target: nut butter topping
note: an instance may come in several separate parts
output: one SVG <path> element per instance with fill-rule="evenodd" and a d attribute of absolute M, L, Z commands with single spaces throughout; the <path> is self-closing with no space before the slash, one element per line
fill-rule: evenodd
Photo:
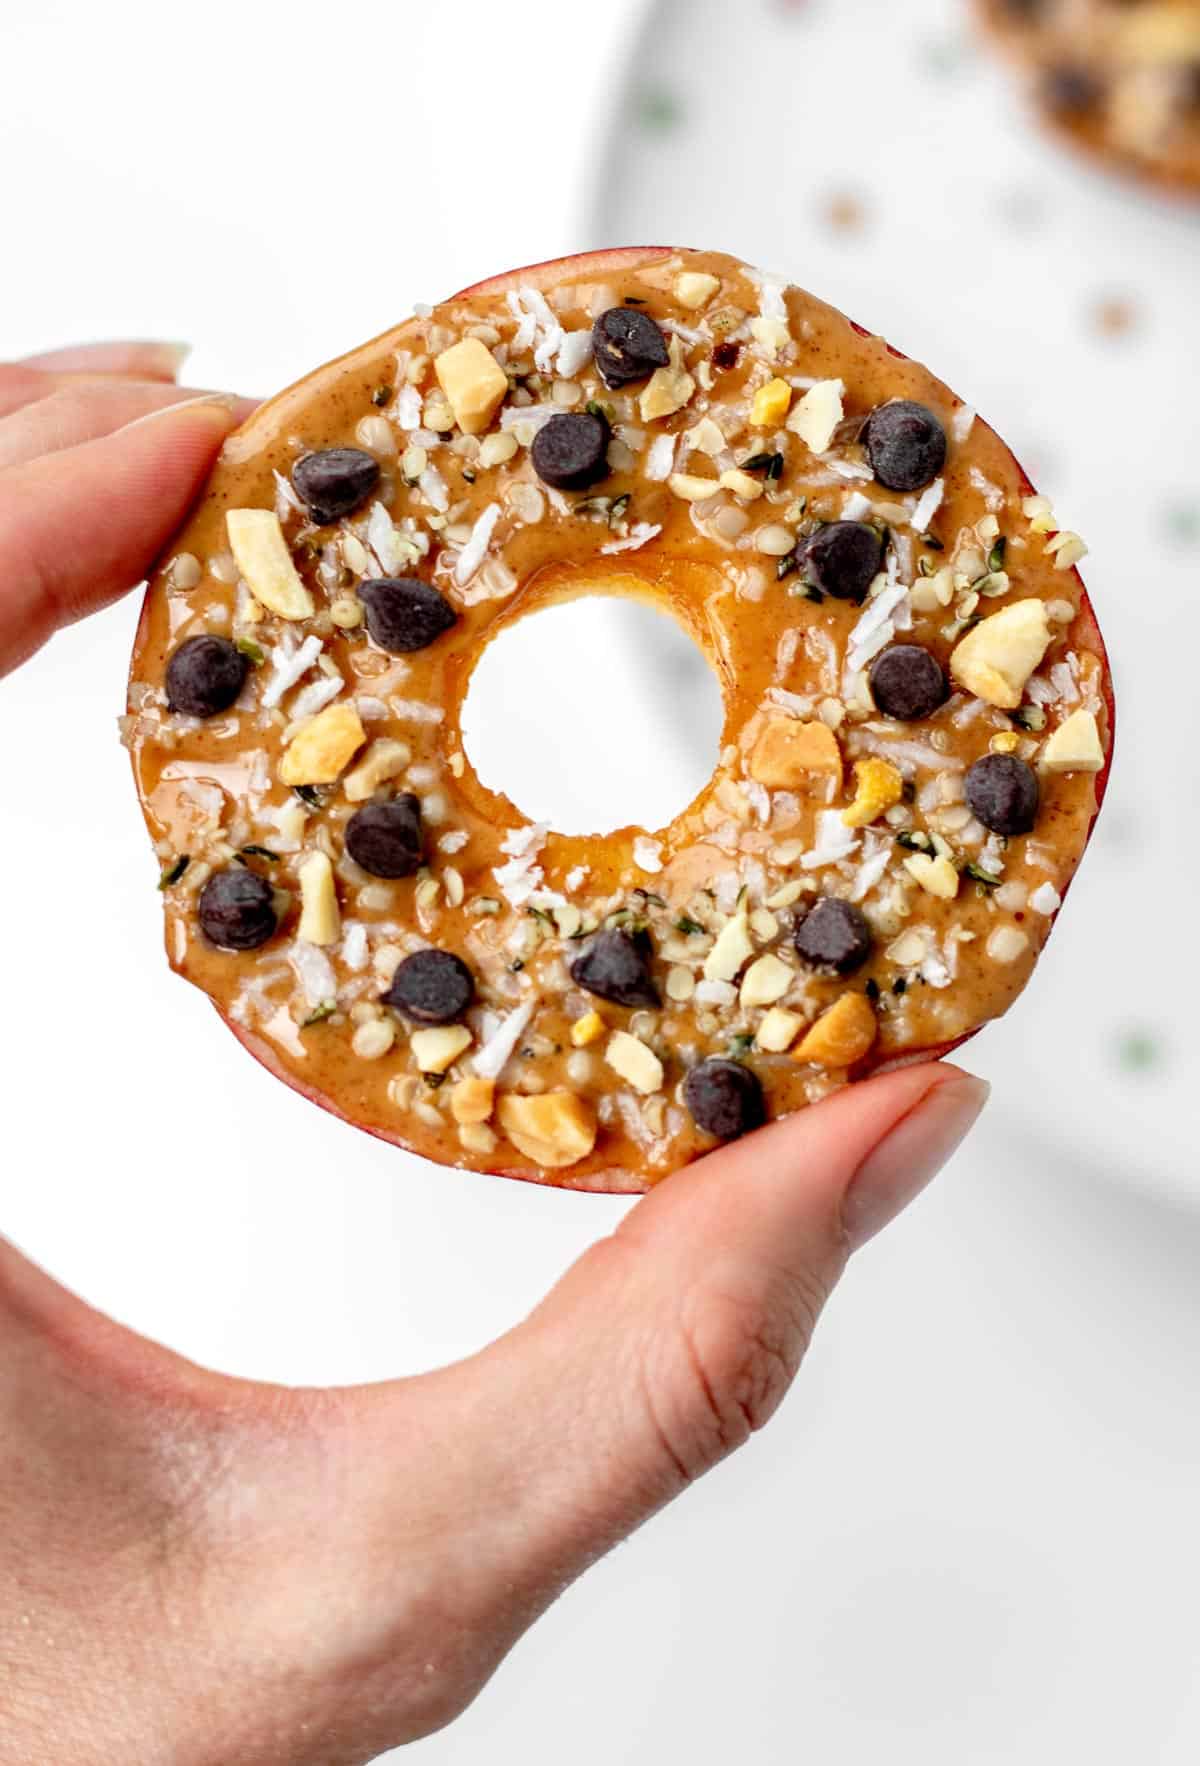
<path fill-rule="evenodd" d="M 997 437 L 939 381 L 810 296 L 718 253 L 601 254 L 488 285 L 416 316 L 272 401 L 228 442 L 204 498 L 149 587 L 123 726 L 158 860 L 169 955 L 280 1075 L 365 1127 L 438 1160 L 586 1187 L 640 1189 L 721 1140 L 799 1107 L 889 1060 L 948 1045 L 1007 1008 L 1027 980 L 1089 835 L 1111 740 L 1103 650 L 1074 569 L 1084 543 L 1062 530 Z M 583 592 L 642 596 L 672 612 L 703 647 L 724 685 L 726 719 L 719 765 L 708 787 L 666 828 L 584 837 L 557 834 L 481 783 L 462 744 L 460 710 L 474 664 L 495 632 L 539 609 Z M 585 678 L 579 714 L 618 719 L 622 685 Z"/>

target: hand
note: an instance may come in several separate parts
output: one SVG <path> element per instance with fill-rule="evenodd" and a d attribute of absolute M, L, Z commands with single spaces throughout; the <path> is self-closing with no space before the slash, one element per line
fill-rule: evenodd
<path fill-rule="evenodd" d="M 0 1762 L 54 1761 L 57 1766 L 269 1766 L 353 1766 L 446 1724 L 467 1706 L 520 1635 L 574 1577 L 765 1423 L 782 1399 L 846 1258 L 903 1208 L 955 1148 L 983 1105 L 986 1087 L 952 1067 L 928 1065 L 874 1080 L 714 1154 L 668 1180 L 631 1210 L 616 1233 L 588 1250 L 528 1320 L 469 1361 L 422 1377 L 343 1391 L 293 1391 L 211 1375 L 98 1315 L 0 1241 Z M 154 350 L 77 352 L 0 373 L 0 668 L 13 666 L 64 624 L 119 596 L 146 572 L 195 495 L 234 416 L 233 401 L 182 404 Z"/>

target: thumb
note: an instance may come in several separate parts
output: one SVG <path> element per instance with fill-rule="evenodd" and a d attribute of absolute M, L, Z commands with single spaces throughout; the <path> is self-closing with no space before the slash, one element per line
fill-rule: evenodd
<path fill-rule="evenodd" d="M 395 1426 L 405 1404 L 420 1395 L 419 1412 L 445 1446 L 443 1496 L 471 1526 L 477 1563 L 489 1565 L 489 1580 L 527 1618 L 586 1566 L 740 1444 L 772 1416 L 798 1368 L 820 1312 L 850 1254 L 906 1206 L 953 1152 L 987 1101 L 987 1085 L 951 1066 L 927 1064 L 861 1084 L 708 1157 L 667 1180 L 631 1211 L 615 1234 L 586 1252 L 527 1321 L 481 1354 L 436 1375 L 373 1390 L 380 1451 L 370 1461 L 381 1468 L 394 1460 Z"/>

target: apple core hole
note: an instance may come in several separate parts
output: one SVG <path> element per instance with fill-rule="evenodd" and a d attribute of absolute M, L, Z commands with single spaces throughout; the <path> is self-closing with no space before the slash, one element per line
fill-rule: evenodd
<path fill-rule="evenodd" d="M 482 784 L 507 796 L 525 815 L 567 835 L 602 834 L 633 824 L 655 831 L 670 823 L 710 780 L 719 757 L 724 705 L 718 680 L 700 649 L 673 617 L 642 601 L 588 595 L 541 610 L 502 630 L 483 652 L 472 675 L 461 716 L 464 745 Z"/>

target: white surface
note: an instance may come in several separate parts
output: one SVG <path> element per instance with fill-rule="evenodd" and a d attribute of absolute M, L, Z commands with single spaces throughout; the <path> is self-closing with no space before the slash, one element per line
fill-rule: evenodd
<path fill-rule="evenodd" d="M 1192 1199 L 1197 1193 L 1194 1078 L 1200 1069 L 1200 1035 L 1195 1014 L 1200 958 L 1194 941 L 1171 937 L 1200 861 L 1191 660 L 1200 648 L 1200 357 L 1194 331 L 1200 267 L 1200 210 L 1161 202 L 1079 166 L 1031 128 L 1006 72 L 969 38 L 965 1 L 759 0 L 739 8 L 736 44 L 724 0 L 662 0 L 635 51 L 631 102 L 614 132 L 595 205 L 597 242 L 711 243 L 789 275 L 929 365 L 995 425 L 1092 551 L 1083 568 L 1115 659 L 1119 698 L 1118 760 L 1094 851 L 1029 997 L 971 1053 L 998 1085 L 998 1106 L 1062 1156 L 1102 1164 L 1124 1180 Z M 1112 297 L 1132 301 L 1137 324 L 1122 338 L 1103 336 L 1094 315 Z M 861 203 L 864 226 L 839 233 L 825 219 L 831 198 L 848 196 Z M 1129 1037 L 1150 1036 L 1158 1061 L 1148 1072 L 1121 1063 Z M 1189 511 L 1196 527 L 1190 544 L 1172 537 L 1171 513 Z M 646 110 L 674 121 L 648 129 Z M 715 45 L 722 45 L 720 79 L 712 78 Z"/>
<path fill-rule="evenodd" d="M 463 1724 L 407 1753 L 430 1765 L 520 1759 L 532 1766 L 657 1766 L 660 1761 L 981 1766 L 1193 1766 L 1200 1740 L 1194 1689 L 1199 1218 L 1146 1205 L 993 1129 L 911 1216 L 859 1261 L 834 1304 L 797 1392 L 767 1436 L 592 1574 L 533 1632 Z M 436 1365 L 510 1324 L 623 1205 L 433 1170 L 343 1129 L 262 1075 L 161 959 L 155 873 L 114 730 L 134 612 L 130 606 L 69 634 L 0 691 L 7 813 L 0 915 L 23 928 L 5 941 L 9 1073 L 0 1199 L 5 1231 L 99 1304 L 197 1358 L 240 1373 L 306 1381 L 370 1378 Z M 5 339 L 11 350 L 119 328 L 195 335 L 199 377 L 264 390 L 389 322 L 410 303 L 496 267 L 587 243 L 571 189 L 595 160 L 590 120 L 612 93 L 611 50 L 632 7 L 576 10 L 527 1 L 426 11 L 368 5 L 340 41 L 320 8 L 218 9 L 164 61 L 162 9 L 122 5 L 119 53 L 112 18 L 51 5 L 6 26 L 4 151 L 34 176 L 9 179 Z M 919 349 L 928 289 L 897 274 L 881 292 L 854 245 L 828 252 L 808 237 L 802 167 L 783 164 L 769 181 L 775 226 L 751 210 L 728 166 L 702 214 L 664 192 L 656 233 L 710 239 L 790 265 Z M 825 82 L 751 39 L 785 145 L 805 130 Z M 554 51 L 506 120 L 485 103 L 495 66 L 517 66 L 538 22 L 553 26 Z M 870 80 L 838 63 L 857 96 L 825 163 L 832 166 L 895 83 L 873 38 Z M 933 358 L 992 405 L 1009 397 L 1010 338 L 981 359 Z M 369 170 L 347 198 L 324 170 L 310 183 L 297 168 L 331 141 L 362 148 Z M 475 182 L 498 137 L 532 183 L 527 201 L 503 206 Z M 469 91 L 450 103 L 434 55 L 470 38 Z M 308 89 L 307 45 L 320 30 L 324 110 L 280 101 Z M 1096 860 L 1088 893 L 1128 898 L 1105 872 L 1134 862 L 1121 850 Z M 748 89 L 725 24 L 714 39 L 731 97 Z M 734 159 L 757 161 L 768 130 L 760 105 Z M 1121 563 L 1105 611 L 1136 626 Z M 1071 355 L 1063 325 L 1043 344 L 1047 373 Z M 921 236 L 941 225 L 936 187 L 918 206 Z M 1089 185 L 1106 233 L 1120 199 Z M 419 174 L 424 142 L 436 142 L 439 179 Z M 999 1063 L 995 1037 L 971 1051 L 979 1069 Z M 973 190 L 955 142 L 952 190 Z M 913 0 L 904 17 L 933 17 L 932 0 Z M 981 95 L 980 133 L 1000 126 Z M 983 298 L 964 275 L 958 299 Z"/>

